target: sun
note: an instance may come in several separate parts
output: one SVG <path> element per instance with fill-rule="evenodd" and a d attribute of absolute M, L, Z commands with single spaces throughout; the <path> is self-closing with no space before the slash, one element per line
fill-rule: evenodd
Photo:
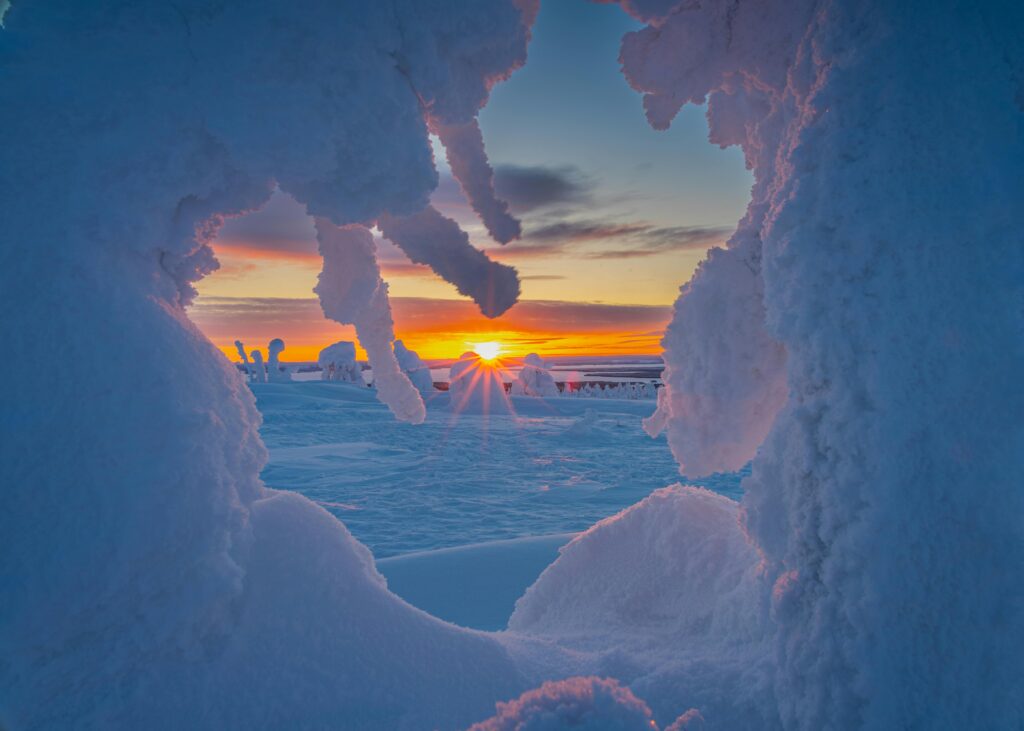
<path fill-rule="evenodd" d="M 492 361 L 498 358 L 502 351 L 502 347 L 501 343 L 494 341 L 474 343 L 473 351 L 483 360 L 488 361 Z"/>

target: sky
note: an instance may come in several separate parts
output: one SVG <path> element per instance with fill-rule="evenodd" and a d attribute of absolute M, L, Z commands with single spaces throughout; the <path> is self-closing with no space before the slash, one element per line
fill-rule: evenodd
<path fill-rule="evenodd" d="M 619 8 L 580 0 L 544 0 L 535 26 L 526 66 L 496 88 L 479 117 L 498 192 L 523 221 L 524 237 L 503 247 L 490 239 L 449 173 L 441 146 L 435 141 L 435 158 L 441 179 L 432 201 L 442 212 L 458 221 L 476 246 L 519 270 L 523 288 L 520 302 L 500 318 L 489 320 L 428 268 L 412 264 L 393 244 L 377 238 L 383 274 L 390 287 L 397 336 L 426 359 L 454 358 L 480 341 L 501 340 L 508 355 L 595 355 L 656 353 L 679 286 L 689 278 L 709 247 L 723 243 L 744 211 L 752 179 L 737 148 L 723 150 L 709 143 L 703 109 L 687 105 L 667 132 L 652 131 L 644 117 L 640 97 L 621 76 L 617 59 L 621 35 L 639 26 Z M 228 221 L 213 244 L 222 268 L 202 281 L 190 316 L 217 346 L 235 359 L 234 339 L 263 350 L 272 337 L 286 341 L 285 360 L 315 360 L 318 350 L 340 339 L 355 340 L 353 329 L 324 319 L 312 291 L 321 266 L 311 219 L 294 199 L 278 191 L 262 210 Z"/>

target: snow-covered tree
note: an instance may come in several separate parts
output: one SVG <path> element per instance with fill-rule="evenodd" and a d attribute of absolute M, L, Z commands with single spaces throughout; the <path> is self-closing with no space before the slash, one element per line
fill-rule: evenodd
<path fill-rule="evenodd" d="M 416 352 L 407 348 L 401 339 L 396 339 L 393 345 L 394 353 L 400 367 L 412 383 L 422 395 L 426 396 L 435 392 L 433 381 L 429 366 L 420 358 Z"/>
<path fill-rule="evenodd" d="M 522 367 L 515 382 L 511 386 L 511 393 L 515 395 L 547 398 L 556 397 L 560 395 L 557 385 L 550 372 L 551 368 L 549 364 L 544 361 L 535 353 L 530 353 L 524 358 Z"/>
<path fill-rule="evenodd" d="M 361 371 L 356 359 L 356 353 L 355 344 L 350 341 L 339 341 L 323 349 L 319 352 L 317 364 L 321 369 L 321 376 L 322 380 L 363 384 Z"/>

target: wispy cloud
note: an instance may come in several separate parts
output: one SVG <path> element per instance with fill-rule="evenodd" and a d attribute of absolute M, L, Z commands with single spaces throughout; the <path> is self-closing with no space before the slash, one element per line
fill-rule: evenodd
<path fill-rule="evenodd" d="M 601 220 L 575 220 L 547 224 L 528 230 L 522 241 L 489 253 L 496 257 L 508 260 L 569 256 L 588 259 L 608 260 L 647 257 L 673 252 L 702 250 L 724 242 L 731 232 L 732 227 L 706 226 L 689 226 L 663 227 L 644 222 L 620 222 Z M 613 244 L 615 248 L 606 248 L 607 244 Z"/>

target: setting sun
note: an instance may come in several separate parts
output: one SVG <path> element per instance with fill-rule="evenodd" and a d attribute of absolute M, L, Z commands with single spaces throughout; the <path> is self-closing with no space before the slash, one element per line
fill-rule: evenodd
<path fill-rule="evenodd" d="M 482 359 L 488 361 L 494 360 L 499 356 L 502 351 L 501 343 L 494 341 L 488 341 L 490 342 L 474 343 L 473 351 Z"/>

